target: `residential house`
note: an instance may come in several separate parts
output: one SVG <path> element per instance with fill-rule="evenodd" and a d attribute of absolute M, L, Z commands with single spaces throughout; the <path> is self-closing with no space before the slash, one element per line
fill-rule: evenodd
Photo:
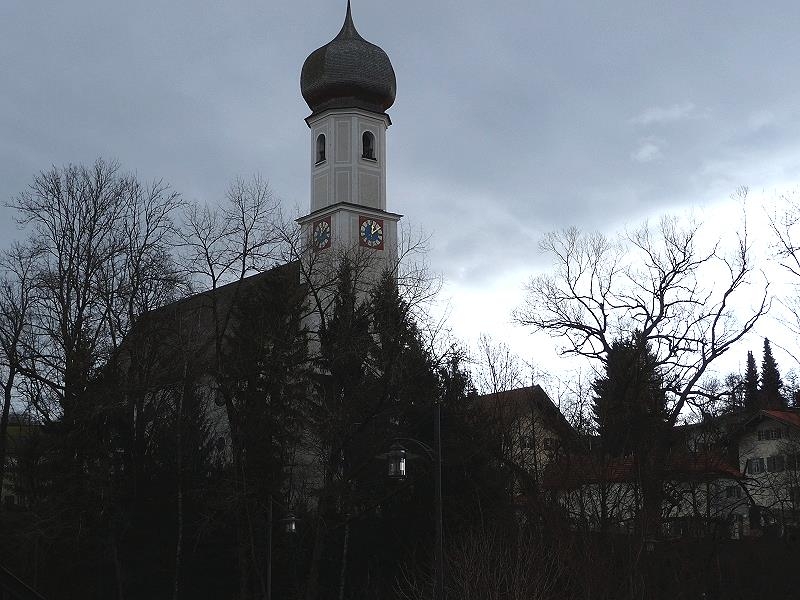
<path fill-rule="evenodd" d="M 558 408 L 539 385 L 532 386 L 482 395 L 477 398 L 477 406 L 487 419 L 487 426 L 496 430 L 498 442 L 497 454 L 513 473 L 511 493 L 516 496 L 530 493 L 539 489 L 546 469 L 551 462 L 575 447 L 579 436 Z"/>
<path fill-rule="evenodd" d="M 728 413 L 699 422 L 675 427 L 658 473 L 663 485 L 661 535 L 666 538 L 697 536 L 732 538 L 767 535 L 780 535 L 800 522 L 800 410 L 763 410 L 755 413 L 743 411 Z M 634 530 L 641 500 L 636 460 L 633 456 L 611 457 L 604 453 L 597 439 L 585 439 L 578 452 L 564 454 L 545 468 L 543 487 L 551 492 L 572 524 L 595 530 L 630 532 Z"/>

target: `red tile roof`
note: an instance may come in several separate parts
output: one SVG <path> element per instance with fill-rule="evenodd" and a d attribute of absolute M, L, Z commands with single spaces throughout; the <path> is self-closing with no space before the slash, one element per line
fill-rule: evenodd
<path fill-rule="evenodd" d="M 543 479 L 543 487 L 551 489 L 574 489 L 584 485 L 596 483 L 614 483 L 631 482 L 635 480 L 635 464 L 633 455 L 614 458 L 600 456 L 572 455 L 551 463 L 546 467 Z M 670 456 L 665 467 L 664 478 L 676 481 L 688 480 L 726 478 L 737 479 L 744 477 L 739 469 L 729 464 L 722 456 L 711 452 L 701 453 L 674 454 Z"/>
<path fill-rule="evenodd" d="M 787 410 L 763 410 L 763 414 L 791 426 L 800 429 L 800 412 Z"/>

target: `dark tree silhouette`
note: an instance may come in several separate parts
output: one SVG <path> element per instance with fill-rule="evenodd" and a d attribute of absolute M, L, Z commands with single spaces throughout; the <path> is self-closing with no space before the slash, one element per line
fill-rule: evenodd
<path fill-rule="evenodd" d="M 747 410 L 756 410 L 759 406 L 759 377 L 754 357 L 751 351 L 747 352 L 747 365 L 743 383 L 744 391 L 744 405 Z"/>
<path fill-rule="evenodd" d="M 612 342 L 607 355 L 605 376 L 595 381 L 594 390 L 597 395 L 593 408 L 605 450 L 612 455 L 632 455 L 636 464 L 635 474 L 641 493 L 640 530 L 643 536 L 655 535 L 660 521 L 663 487 L 660 472 L 666 453 L 666 435 L 669 429 L 667 399 L 657 357 L 653 353 L 648 342 L 638 330 L 628 337 Z"/>
<path fill-rule="evenodd" d="M 516 313 L 517 322 L 560 338 L 565 342 L 563 353 L 581 356 L 604 363 L 613 341 L 638 328 L 656 356 L 668 395 L 669 425 L 675 425 L 683 409 L 706 401 L 699 384 L 712 364 L 750 331 L 769 305 L 765 281 L 751 309 L 739 319 L 733 312 L 734 299 L 750 293 L 750 286 L 759 275 L 753 265 L 746 233 L 735 237 L 736 245 L 726 254 L 718 243 L 710 250 L 701 250 L 699 225 L 692 223 L 682 228 L 676 219 L 663 218 L 657 229 L 647 225 L 612 240 L 598 234 L 582 234 L 576 229 L 550 234 L 541 246 L 555 260 L 553 273 L 534 277 L 528 284 L 528 295 L 523 305 Z M 729 275 L 723 280 L 707 286 L 702 283 L 713 280 L 712 271 L 720 266 Z"/>
<path fill-rule="evenodd" d="M 765 338 L 761 369 L 761 386 L 760 390 L 761 402 L 761 407 L 767 409 L 779 409 L 786 407 L 786 402 L 782 395 L 783 383 L 778 368 L 777 364 L 773 356 L 768 338 Z"/>
<path fill-rule="evenodd" d="M 594 382 L 593 387 L 596 395 L 592 408 L 605 450 L 613 455 L 640 453 L 653 444 L 663 433 L 666 417 L 666 395 L 663 388 L 663 380 L 659 372 L 657 360 L 647 343 L 638 331 L 625 338 L 614 341 L 611 345 L 605 367 L 605 375 Z"/>

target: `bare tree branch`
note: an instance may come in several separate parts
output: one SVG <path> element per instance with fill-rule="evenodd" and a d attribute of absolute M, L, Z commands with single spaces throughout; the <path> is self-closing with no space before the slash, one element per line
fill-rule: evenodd
<path fill-rule="evenodd" d="M 727 255 L 719 241 L 702 250 L 700 225 L 691 222 L 683 226 L 674 218 L 663 218 L 655 229 L 647 224 L 612 241 L 598 234 L 581 234 L 575 228 L 548 235 L 542 248 L 554 258 L 554 273 L 531 278 L 525 303 L 514 315 L 517 322 L 554 335 L 565 341 L 563 353 L 578 355 L 604 362 L 611 342 L 636 330 L 651 344 L 670 396 L 669 421 L 673 425 L 684 406 L 696 392 L 696 386 L 710 365 L 746 334 L 769 308 L 766 279 L 751 264 L 746 228 L 736 238 L 736 247 Z M 754 299 L 750 305 L 743 309 L 749 299 Z"/>

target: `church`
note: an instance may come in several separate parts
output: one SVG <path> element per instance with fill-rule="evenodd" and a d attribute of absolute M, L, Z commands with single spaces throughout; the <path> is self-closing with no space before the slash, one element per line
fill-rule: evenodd
<path fill-rule="evenodd" d="M 332 315 L 338 272 L 344 262 L 350 265 L 358 302 L 365 301 L 380 278 L 396 272 L 398 257 L 398 224 L 402 216 L 388 210 L 386 179 L 388 160 L 387 131 L 392 122 L 386 111 L 395 103 L 396 79 L 389 57 L 381 48 L 365 40 L 356 30 L 349 2 L 339 34 L 305 58 L 300 77 L 300 90 L 312 113 L 305 120 L 309 129 L 310 200 L 308 213 L 298 219 L 285 263 L 267 270 L 188 297 L 145 314 L 124 344 L 121 363 L 134 423 L 134 455 L 143 454 L 148 425 L 155 413 L 184 395 L 189 380 L 194 394 L 199 394 L 215 445 L 216 462 L 224 465 L 236 460 L 233 439 L 249 417 L 240 404 L 249 374 L 244 365 L 259 349 L 256 345 L 243 349 L 240 339 L 260 329 L 253 324 L 272 321 L 270 312 L 283 315 L 294 329 L 286 335 L 292 352 L 305 354 L 298 362 L 313 363 L 320 350 L 322 322 Z M 291 484 L 302 498 L 292 497 L 290 504 L 315 504 L 314 491 L 323 476 L 307 447 L 314 444 L 302 430 L 292 462 Z M 307 402 L 302 396 L 305 390 L 296 390 L 295 403 Z M 307 368 L 318 374 L 327 368 L 317 364 Z M 296 379 L 310 378 L 307 370 Z M 260 339 L 252 344 L 275 343 Z"/>

